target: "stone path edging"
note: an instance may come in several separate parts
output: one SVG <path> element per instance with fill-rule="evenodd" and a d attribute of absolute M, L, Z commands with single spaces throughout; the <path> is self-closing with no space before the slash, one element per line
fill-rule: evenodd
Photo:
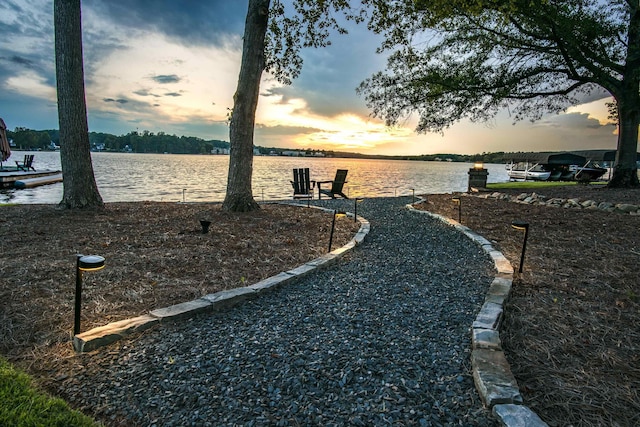
<path fill-rule="evenodd" d="M 449 224 L 475 242 L 493 259 L 497 273 L 488 290 L 485 301 L 472 325 L 472 348 L 471 359 L 473 375 L 477 390 L 484 403 L 505 427 L 549 427 L 531 409 L 524 405 L 517 383 L 502 349 L 499 333 L 499 329 L 503 316 L 504 303 L 508 297 L 512 286 L 514 269 L 501 252 L 494 249 L 490 241 L 454 220 L 428 211 L 415 209 L 412 204 L 405 205 L 410 211 L 428 215 Z M 421 199 L 413 204 L 423 203 L 425 199 Z"/>
<path fill-rule="evenodd" d="M 257 297 L 261 293 L 284 285 L 293 283 L 317 269 L 327 267 L 350 250 L 361 243 L 370 230 L 370 225 L 369 221 L 358 215 L 357 219 L 360 223 L 360 229 L 347 244 L 326 254 L 297 267 L 262 280 L 254 284 L 244 287 L 220 291 L 191 301 L 153 310 L 144 315 L 115 322 L 84 332 L 73 337 L 73 346 L 76 352 L 89 352 L 135 333 L 141 332 L 162 321 L 189 317 L 202 312 L 223 310 L 236 305 L 248 299 Z M 331 213 L 335 210 L 314 206 L 309 207 Z M 283 203 L 292 206 L 308 208 L 306 206 L 293 203 Z M 353 219 L 354 213 L 346 213 Z"/>

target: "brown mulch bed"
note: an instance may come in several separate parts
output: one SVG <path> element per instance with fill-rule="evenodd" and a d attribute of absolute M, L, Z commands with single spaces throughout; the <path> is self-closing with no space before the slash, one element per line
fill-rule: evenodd
<path fill-rule="evenodd" d="M 462 198 L 462 223 L 488 239 L 510 260 L 516 272 L 519 266 L 523 234 L 511 228 L 511 221 L 519 219 L 530 222 L 530 231 L 522 274 L 515 277 L 511 297 L 506 307 L 505 320 L 501 334 L 504 349 L 527 405 L 552 426 L 640 426 L 640 242 L 640 216 L 589 210 L 567 209 L 528 205 L 469 196 Z M 544 196 L 623 203 L 640 204 L 640 189 L 616 190 L 592 186 L 572 186 L 538 190 Z M 428 202 L 420 207 L 457 220 L 458 212 L 449 195 L 427 195 Z"/>
<path fill-rule="evenodd" d="M 75 253 L 98 254 L 106 257 L 106 269 L 85 275 L 82 330 L 221 290 L 246 285 L 303 263 L 326 252 L 332 215 L 315 210 L 268 205 L 258 213 L 229 215 L 219 211 L 219 205 L 155 203 L 110 203 L 103 212 L 72 212 L 56 210 L 53 205 L 0 206 L 0 353 L 29 371 L 43 384 L 51 383 L 56 376 L 64 377 L 67 366 L 83 362 L 73 354 L 70 342 L 73 317 Z M 502 342 L 527 404 L 552 426 L 640 425 L 640 274 L 640 217 L 594 211 L 581 211 L 534 206 L 464 196 L 462 200 L 462 223 L 489 239 L 518 268 L 523 233 L 510 229 L 512 219 L 529 220 L 531 228 L 523 274 L 516 277 L 501 336 Z M 640 204 L 640 190 L 618 190 L 573 186 L 540 191 L 543 195 Z M 449 195 L 430 195 L 423 208 L 457 219 L 457 210 Z M 358 229 L 352 221 L 339 221 L 333 247 L 346 243 Z M 213 222 L 209 234 L 201 234 L 198 221 L 205 216 Z"/>
<path fill-rule="evenodd" d="M 102 255 L 106 260 L 106 269 L 84 274 L 82 317 L 82 331 L 146 313 L 151 310 L 190 300 L 225 289 L 246 286 L 314 259 L 328 251 L 332 215 L 321 210 L 279 205 L 265 205 L 259 212 L 236 214 L 222 212 L 219 204 L 186 204 L 141 202 L 107 204 L 103 211 L 63 211 L 52 205 L 26 205 L 0 206 L 0 315 L 0 353 L 46 383 L 49 375 L 56 375 L 57 362 L 74 357 L 71 345 L 75 288 L 75 265 L 77 253 Z M 338 219 L 332 249 L 345 245 L 358 230 L 360 224 L 348 219 Z M 208 234 L 202 233 L 200 218 L 212 221 Z"/>

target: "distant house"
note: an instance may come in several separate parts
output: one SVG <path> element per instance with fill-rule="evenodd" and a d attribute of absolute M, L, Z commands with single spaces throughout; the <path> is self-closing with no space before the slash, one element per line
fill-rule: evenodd
<path fill-rule="evenodd" d="M 295 157 L 305 156 L 305 153 L 300 151 L 294 150 L 283 150 L 281 153 L 282 156 L 286 156 Z"/>
<path fill-rule="evenodd" d="M 216 155 L 229 155 L 229 149 L 227 148 L 221 148 L 215 147 L 211 150 L 211 154 Z"/>

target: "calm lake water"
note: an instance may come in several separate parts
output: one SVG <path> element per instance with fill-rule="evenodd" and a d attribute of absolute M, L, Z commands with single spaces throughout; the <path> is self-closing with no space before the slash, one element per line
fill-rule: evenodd
<path fill-rule="evenodd" d="M 351 197 L 373 197 L 411 195 L 414 188 L 416 193 L 448 193 L 456 191 L 466 191 L 468 180 L 467 172 L 473 165 L 468 163 L 326 158 L 300 158 L 262 156 L 254 158 L 253 191 L 257 201 L 291 199 L 293 189 L 290 183 L 293 168 L 304 167 L 310 168 L 312 180 L 332 180 L 337 169 L 349 169 L 345 191 Z M 105 202 L 134 201 L 202 201 L 222 201 L 225 196 L 229 156 L 154 154 L 92 153 L 95 174 L 100 193 Z M 62 197 L 62 182 L 30 189 L 16 190 L 12 189 L 0 190 L 0 203 L 58 203 Z M 34 168 L 39 169 L 61 169 L 59 152 L 35 152 Z M 488 164 L 484 167 L 489 171 L 488 182 L 503 182 L 509 180 L 503 164 Z M 15 152 L 9 161 L 22 158 L 28 152 Z"/>

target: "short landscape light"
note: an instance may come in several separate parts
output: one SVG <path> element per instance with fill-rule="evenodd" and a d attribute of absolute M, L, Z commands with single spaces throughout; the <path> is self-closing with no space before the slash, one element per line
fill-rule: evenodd
<path fill-rule="evenodd" d="M 75 297 L 74 320 L 74 336 L 80 333 L 81 302 L 82 286 L 82 273 L 86 271 L 95 271 L 103 269 L 105 265 L 105 258 L 97 255 L 91 255 L 85 256 L 77 253 L 76 258 L 76 282 Z"/>
<path fill-rule="evenodd" d="M 458 221 L 461 225 L 461 209 L 462 205 L 461 202 L 461 198 L 456 196 L 457 197 L 452 197 L 452 201 L 458 206 Z"/>
<path fill-rule="evenodd" d="M 357 196 L 354 200 L 354 222 L 357 222 L 357 208 L 358 204 L 362 202 L 363 200 L 363 198 L 357 198 Z"/>
<path fill-rule="evenodd" d="M 206 220 L 200 220 L 200 222 L 202 229 L 202 234 L 207 234 L 209 230 L 209 226 L 211 225 L 211 222 Z"/>
<path fill-rule="evenodd" d="M 333 236 L 334 234 L 336 218 L 338 217 L 342 217 L 346 216 L 346 212 L 334 210 L 333 213 L 332 226 L 331 226 L 329 243 L 328 252 L 331 252 Z"/>
<path fill-rule="evenodd" d="M 412 204 L 415 203 L 415 189 L 412 189 Z"/>
<path fill-rule="evenodd" d="M 529 224 L 528 222 L 516 220 L 511 223 L 512 228 L 517 230 L 524 231 L 524 236 L 520 261 L 519 268 L 519 273 L 523 273 L 523 267 L 525 256 L 526 247 L 528 236 L 529 228 Z"/>

